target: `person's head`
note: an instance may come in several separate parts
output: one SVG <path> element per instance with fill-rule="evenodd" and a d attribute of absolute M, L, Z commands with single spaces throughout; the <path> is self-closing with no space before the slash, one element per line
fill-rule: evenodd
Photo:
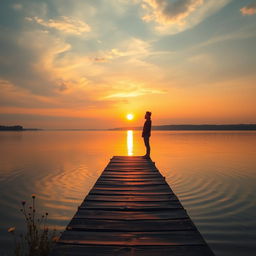
<path fill-rule="evenodd" d="M 150 119 L 151 117 L 151 112 L 147 111 L 145 114 L 145 119 Z"/>

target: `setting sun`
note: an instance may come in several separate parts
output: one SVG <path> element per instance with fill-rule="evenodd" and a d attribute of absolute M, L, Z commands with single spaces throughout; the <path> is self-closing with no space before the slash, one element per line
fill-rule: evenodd
<path fill-rule="evenodd" d="M 129 120 L 132 120 L 134 117 L 134 115 L 132 114 L 127 114 L 126 118 Z"/>

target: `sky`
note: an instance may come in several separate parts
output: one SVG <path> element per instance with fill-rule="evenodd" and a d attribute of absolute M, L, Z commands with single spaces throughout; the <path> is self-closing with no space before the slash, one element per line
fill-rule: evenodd
<path fill-rule="evenodd" d="M 44 0 L 0 0 L 0 125 L 22 125 L 28 128 L 107 128 L 142 125 L 145 111 L 151 111 L 153 124 L 205 124 L 256 123 L 256 0 Z M 134 113 L 134 120 L 128 121 L 125 117 L 127 113 Z"/>

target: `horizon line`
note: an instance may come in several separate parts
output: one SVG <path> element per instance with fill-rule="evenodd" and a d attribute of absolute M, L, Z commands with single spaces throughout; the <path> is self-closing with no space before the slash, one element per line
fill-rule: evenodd
<path fill-rule="evenodd" d="M 256 123 L 236 123 L 230 124 L 232 123 L 226 124 L 210 124 L 204 123 L 206 124 L 170 124 L 156 125 L 152 125 L 152 130 L 209 130 L 207 129 L 214 130 L 256 130 Z M 102 131 L 129 130 L 141 130 L 143 126 L 127 126 L 123 127 L 105 128 L 106 129 L 98 128 L 26 128 L 20 125 L 0 125 L 0 130 L 4 131 L 4 128 L 11 128 L 20 127 L 22 131 L 37 130 L 50 130 L 55 131 L 62 130 L 77 131 L 81 130 L 86 131 Z"/>

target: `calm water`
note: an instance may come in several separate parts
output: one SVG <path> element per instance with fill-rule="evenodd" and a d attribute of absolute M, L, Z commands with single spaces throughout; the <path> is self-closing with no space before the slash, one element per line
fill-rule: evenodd
<path fill-rule="evenodd" d="M 256 242 L 256 132 L 183 132 L 159 131 L 153 133 L 151 142 L 152 146 L 152 158 L 177 195 L 204 237 L 217 255 L 255 255 Z M 31 131 L 27 132 L 0 132 L 0 244 L 0 255 L 6 255 L 12 244 L 10 235 L 6 231 L 8 227 L 15 226 L 19 233 L 24 227 L 21 213 L 19 211 L 21 200 L 30 200 L 31 193 L 37 193 L 37 204 L 40 211 L 49 211 L 50 223 L 58 229 L 62 230 L 75 212 L 78 206 L 91 188 L 109 160 L 114 155 L 140 155 L 145 154 L 140 132 L 115 131 L 103 132 L 68 131 Z"/>

